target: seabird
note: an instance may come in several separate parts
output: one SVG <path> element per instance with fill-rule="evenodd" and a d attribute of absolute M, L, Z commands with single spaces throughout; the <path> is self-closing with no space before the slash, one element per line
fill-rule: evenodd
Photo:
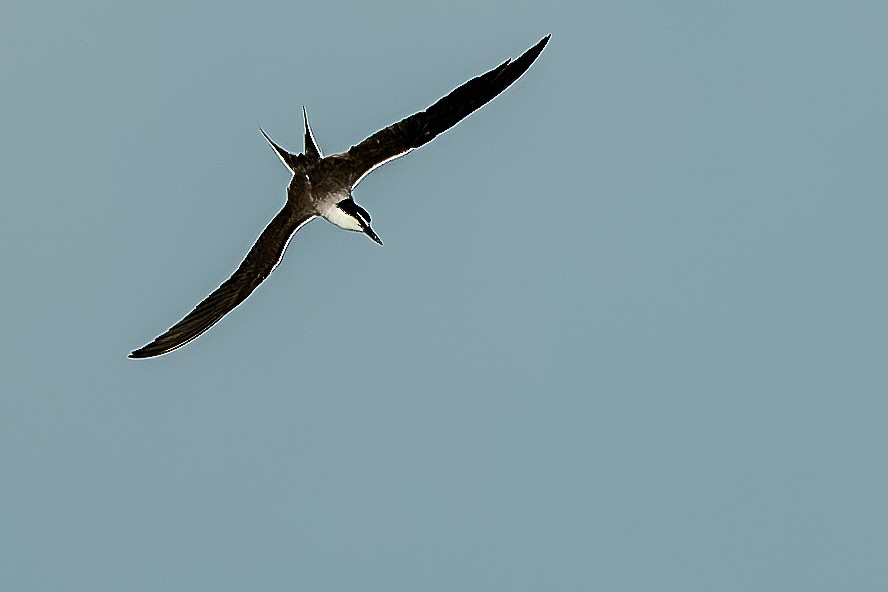
<path fill-rule="evenodd" d="M 345 152 L 325 157 L 318 147 L 303 106 L 304 128 L 304 151 L 299 154 L 290 153 L 277 144 L 260 128 L 262 134 L 293 176 L 287 189 L 287 202 L 262 233 L 234 274 L 199 304 L 188 315 L 150 343 L 130 354 L 130 358 L 146 358 L 165 354 L 185 345 L 206 331 L 250 295 L 280 262 L 292 236 L 308 222 L 319 216 L 343 229 L 362 232 L 381 245 L 381 241 L 371 227 L 370 213 L 353 201 L 352 191 L 368 173 L 382 165 L 402 156 L 427 143 L 500 94 L 523 74 L 539 56 L 551 36 L 546 36 L 514 61 L 510 60 L 460 86 L 425 110 L 408 117 L 374 134 Z"/>

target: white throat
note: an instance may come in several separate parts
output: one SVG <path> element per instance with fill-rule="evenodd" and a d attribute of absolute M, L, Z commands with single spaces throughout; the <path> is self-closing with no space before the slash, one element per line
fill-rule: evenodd
<path fill-rule="evenodd" d="M 362 229 L 358 221 L 351 216 L 345 213 L 334 203 L 321 212 L 321 215 L 330 222 L 337 226 L 346 230 L 357 231 L 361 231 Z"/>

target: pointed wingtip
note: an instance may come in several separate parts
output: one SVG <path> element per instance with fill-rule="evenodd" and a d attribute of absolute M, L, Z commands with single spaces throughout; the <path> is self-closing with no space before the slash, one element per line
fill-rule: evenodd
<path fill-rule="evenodd" d="M 539 55 L 548 43 L 552 35 L 551 32 L 545 36 L 536 44 L 533 47 L 526 51 L 524 55 L 533 55 L 535 61 L 535 57 Z"/>
<path fill-rule="evenodd" d="M 156 342 L 154 342 L 132 352 L 128 356 L 129 359 L 147 359 L 162 356 L 181 347 L 184 343 L 172 348 L 156 347 L 158 346 L 152 347 Z"/>
<path fill-rule="evenodd" d="M 520 56 L 514 62 L 529 60 L 532 64 L 547 45 L 551 37 L 551 33 L 542 38 L 533 46 L 527 50 Z"/>
<path fill-rule="evenodd" d="M 129 353 L 127 358 L 134 359 L 144 359 L 156 356 L 166 352 L 160 351 L 155 347 L 151 346 L 155 344 L 156 340 Z"/>

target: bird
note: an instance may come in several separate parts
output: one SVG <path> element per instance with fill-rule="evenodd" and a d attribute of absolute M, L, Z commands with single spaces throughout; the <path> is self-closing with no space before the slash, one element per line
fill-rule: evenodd
<path fill-rule="evenodd" d="M 362 232 L 379 245 L 383 243 L 372 228 L 370 214 L 354 201 L 352 192 L 370 172 L 424 145 L 500 94 L 528 70 L 549 42 L 550 33 L 514 60 L 510 59 L 461 85 L 423 111 L 416 113 L 373 134 L 342 153 L 324 156 L 318 146 L 303 105 L 304 148 L 302 153 L 290 153 L 273 141 L 260 126 L 260 132 L 292 175 L 287 191 L 286 203 L 264 230 L 234 273 L 181 320 L 148 344 L 129 353 L 130 358 L 149 358 L 169 353 L 187 344 L 205 332 L 248 297 L 279 264 L 293 235 L 310 221 L 320 216 L 344 230 Z"/>

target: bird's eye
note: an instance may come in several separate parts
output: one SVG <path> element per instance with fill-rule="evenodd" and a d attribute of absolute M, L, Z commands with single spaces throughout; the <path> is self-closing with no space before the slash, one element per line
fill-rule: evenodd
<path fill-rule="evenodd" d="M 357 219 L 365 225 L 369 224 L 371 220 L 369 213 L 360 206 L 355 203 L 350 197 L 338 203 L 340 209 L 349 215 Z"/>
<path fill-rule="evenodd" d="M 356 208 L 358 215 L 359 215 L 364 218 L 365 222 L 369 224 L 371 221 L 371 217 L 369 213 L 364 209 L 360 206 L 356 204 Z"/>

